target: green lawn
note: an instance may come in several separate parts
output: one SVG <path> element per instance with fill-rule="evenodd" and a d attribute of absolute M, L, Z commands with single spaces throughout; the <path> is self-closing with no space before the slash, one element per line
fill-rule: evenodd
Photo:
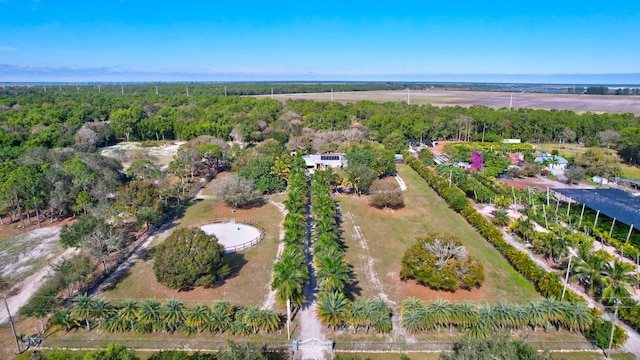
<path fill-rule="evenodd" d="M 444 200 L 439 197 L 418 174 L 406 165 L 398 165 L 398 173 L 404 180 L 408 188 L 405 194 L 405 208 L 397 210 L 379 210 L 368 206 L 366 197 L 343 196 L 339 198 L 343 219 L 347 249 L 347 260 L 352 264 L 364 297 L 376 296 L 382 291 L 393 301 L 398 303 L 408 296 L 417 296 L 428 301 L 439 297 L 444 299 L 457 300 L 467 299 L 484 303 L 513 302 L 526 303 L 539 297 L 533 286 L 529 283 L 509 265 L 505 259 L 459 215 L 449 208 Z M 446 233 L 459 237 L 472 255 L 481 261 L 485 271 L 486 281 L 481 288 L 470 291 L 460 290 L 455 293 L 432 291 L 425 287 L 415 285 L 411 282 L 403 283 L 399 278 L 402 258 L 405 250 L 414 243 L 416 238 L 431 233 Z M 368 245 L 368 251 L 363 251 L 354 228 L 354 223 L 358 226 Z M 370 261 L 375 272 L 375 278 L 369 271 Z M 376 276 L 380 284 L 376 286 Z"/>

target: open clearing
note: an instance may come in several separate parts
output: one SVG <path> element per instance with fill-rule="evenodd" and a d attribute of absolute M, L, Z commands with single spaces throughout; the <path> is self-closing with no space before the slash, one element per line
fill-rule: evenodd
<path fill-rule="evenodd" d="M 405 193 L 405 207 L 397 210 L 381 210 L 368 206 L 368 198 L 348 195 L 339 197 L 341 210 L 344 215 L 343 226 L 347 248 L 347 259 L 353 266 L 364 298 L 377 296 L 375 280 L 368 271 L 370 261 L 382 288 L 392 301 L 399 303 L 408 296 L 415 296 L 429 302 L 438 298 L 449 300 L 469 300 L 489 303 L 508 302 L 525 303 L 540 297 L 533 287 L 506 262 L 503 257 L 460 216 L 451 210 L 448 206 L 426 183 L 418 174 L 406 165 L 398 165 L 398 173 L 405 182 L 408 189 Z M 446 233 L 459 237 L 471 254 L 480 261 L 484 267 L 486 280 L 482 288 L 469 291 L 460 290 L 455 293 L 431 290 L 412 281 L 401 282 L 399 278 L 402 258 L 406 249 L 415 243 L 416 238 L 432 233 Z M 363 253 L 357 230 L 368 243 L 368 254 Z"/>
<path fill-rule="evenodd" d="M 177 227 L 185 227 L 206 219 L 232 217 L 243 218 L 262 226 L 265 231 L 265 235 L 258 245 L 246 251 L 227 255 L 228 261 L 232 271 L 230 276 L 221 285 L 214 288 L 204 288 L 200 287 L 187 291 L 181 291 L 170 289 L 156 281 L 153 271 L 153 252 L 158 242 L 153 242 L 146 255 L 141 256 L 130 270 L 127 275 L 99 296 L 110 299 L 116 304 L 126 299 L 141 299 L 154 298 L 158 299 L 175 298 L 184 301 L 187 305 L 191 306 L 197 302 L 208 304 L 216 300 L 227 300 L 236 305 L 249 306 L 262 305 L 270 289 L 271 268 L 277 253 L 279 229 L 283 216 L 276 206 L 268 203 L 259 207 L 248 209 L 239 209 L 235 212 L 229 207 L 217 200 L 207 199 L 195 202 L 187 208 Z"/>
<path fill-rule="evenodd" d="M 541 298 L 532 285 L 513 269 L 504 258 L 459 215 L 449 208 L 445 201 L 440 198 L 416 172 L 407 165 L 397 165 L 398 175 L 406 182 L 405 208 L 396 210 L 381 210 L 368 206 L 368 198 L 349 195 L 338 197 L 343 219 L 342 226 L 347 247 L 346 258 L 352 266 L 358 282 L 354 294 L 364 298 L 387 297 L 391 302 L 395 317 L 399 318 L 400 302 L 407 297 L 417 297 L 428 303 L 439 298 L 450 301 L 471 301 L 478 304 L 515 303 L 525 304 Z M 486 280 L 482 288 L 452 292 L 432 290 L 413 281 L 401 282 L 399 276 L 404 251 L 414 243 L 416 238 L 431 233 L 450 233 L 458 237 L 469 250 L 469 254 L 479 260 L 484 268 Z M 547 342 L 552 349 L 572 345 L 587 346 L 584 336 L 566 331 L 533 332 L 526 329 L 530 341 Z M 412 335 L 416 339 L 442 340 L 451 341 L 459 337 L 459 332 L 444 330 L 440 332 L 433 331 Z M 343 341 L 381 341 L 380 335 L 338 332 L 335 339 Z M 559 339 L 563 342 L 554 345 Z"/>
<path fill-rule="evenodd" d="M 509 107 L 510 103 L 513 108 L 555 109 L 566 110 L 572 110 L 578 112 L 623 112 L 640 113 L 640 96 L 588 95 L 559 94 L 494 92 L 466 91 L 439 89 L 431 89 L 427 90 L 410 90 L 410 104 L 429 104 L 437 106 L 463 106 L 482 105 L 496 108 Z M 404 90 L 390 90 L 386 91 L 338 92 L 328 93 L 273 94 L 273 98 L 284 101 L 290 99 L 303 99 L 319 101 L 331 101 L 332 96 L 335 101 L 346 103 L 366 100 L 376 102 L 392 102 L 407 101 L 408 92 Z M 259 98 L 271 97 L 271 95 L 255 96 Z M 513 100 L 510 99 L 513 93 Z"/>
<path fill-rule="evenodd" d="M 142 142 L 123 142 L 110 146 L 102 148 L 101 155 L 118 159 L 122 162 L 125 169 L 137 158 L 147 158 L 163 168 L 167 166 L 173 159 L 181 145 L 186 142 L 172 141 L 168 141 L 162 145 L 150 147 L 144 147 Z"/>

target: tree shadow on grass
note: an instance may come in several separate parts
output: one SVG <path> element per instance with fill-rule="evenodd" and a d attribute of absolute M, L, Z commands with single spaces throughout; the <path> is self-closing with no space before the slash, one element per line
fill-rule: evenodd
<path fill-rule="evenodd" d="M 139 259 L 145 262 L 146 262 L 153 259 L 155 255 L 156 251 L 156 247 L 155 246 L 153 247 L 144 249 L 144 250 L 140 252 Z"/>
<path fill-rule="evenodd" d="M 229 266 L 230 272 L 228 276 L 226 276 L 223 282 L 234 277 L 238 276 L 241 270 L 248 262 L 245 258 L 244 254 L 237 252 L 234 253 L 226 254 L 225 253 L 226 263 Z"/>
<path fill-rule="evenodd" d="M 118 277 L 112 280 L 106 285 L 101 289 L 101 292 L 107 292 L 105 291 L 115 290 L 119 284 L 131 274 L 131 268 L 127 268 L 127 269 L 121 272 L 118 276 Z"/>

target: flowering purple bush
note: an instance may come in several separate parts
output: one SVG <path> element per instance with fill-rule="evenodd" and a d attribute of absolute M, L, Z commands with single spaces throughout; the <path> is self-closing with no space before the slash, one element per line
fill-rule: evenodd
<path fill-rule="evenodd" d="M 471 154 L 472 163 L 470 164 L 470 168 L 473 169 L 477 170 L 481 170 L 483 162 L 483 158 L 482 155 L 475 151 Z"/>

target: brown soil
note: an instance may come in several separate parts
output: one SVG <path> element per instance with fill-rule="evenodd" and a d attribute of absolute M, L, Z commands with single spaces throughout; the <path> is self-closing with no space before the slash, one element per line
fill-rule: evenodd
<path fill-rule="evenodd" d="M 426 286 L 421 285 L 413 280 L 407 280 L 406 282 L 398 281 L 397 290 L 402 292 L 405 297 L 415 297 L 429 303 L 437 299 L 447 300 L 448 301 L 461 302 L 468 300 L 474 302 L 479 302 L 487 300 L 487 292 L 486 288 L 474 288 L 471 290 L 464 290 L 460 289 L 455 292 L 433 290 Z"/>

